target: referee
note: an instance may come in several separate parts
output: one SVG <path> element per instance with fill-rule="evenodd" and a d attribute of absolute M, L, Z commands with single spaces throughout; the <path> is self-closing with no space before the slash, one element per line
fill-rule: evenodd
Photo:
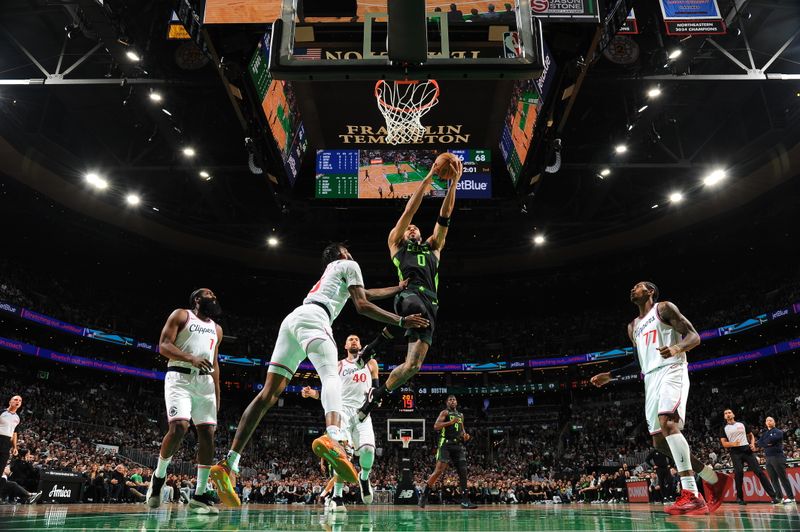
<path fill-rule="evenodd" d="M 765 420 L 767 431 L 762 433 L 757 442 L 758 446 L 764 449 L 766 461 L 766 467 L 772 481 L 774 489 L 777 495 L 781 495 L 781 485 L 786 497 L 781 501 L 785 504 L 791 504 L 795 502 L 791 485 L 786 472 L 786 459 L 783 449 L 783 431 L 775 427 L 775 419 L 768 416 Z"/>
<path fill-rule="evenodd" d="M 727 448 L 730 453 L 734 469 L 737 494 L 737 502 L 741 505 L 745 505 L 743 488 L 744 468 L 744 463 L 748 464 L 748 469 L 758 477 L 764 489 L 771 499 L 773 504 L 779 502 L 770 482 L 761 468 L 754 453 L 756 448 L 753 434 L 749 427 L 742 423 L 735 420 L 735 415 L 731 409 L 725 409 L 724 416 L 726 422 L 720 433 L 720 440 L 724 448 Z"/>
<path fill-rule="evenodd" d="M 8 408 L 0 414 L 0 476 L 8 462 L 10 455 L 17 455 L 17 430 L 20 420 L 17 410 L 22 406 L 22 396 L 16 395 L 10 399 Z"/>

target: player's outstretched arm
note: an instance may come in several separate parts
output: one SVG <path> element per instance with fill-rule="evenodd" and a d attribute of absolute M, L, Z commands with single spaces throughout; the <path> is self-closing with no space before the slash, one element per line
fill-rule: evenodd
<path fill-rule="evenodd" d="M 218 340 L 215 347 L 214 356 L 213 371 L 211 375 L 214 382 L 217 412 L 219 412 L 221 401 L 220 373 L 219 366 L 219 347 L 224 337 L 222 328 L 217 323 L 216 327 Z"/>
<path fill-rule="evenodd" d="M 459 159 L 455 177 L 450 180 L 449 188 L 444 200 L 440 209 L 439 217 L 436 222 L 432 236 L 428 238 L 428 242 L 438 257 L 439 253 L 443 248 L 448 230 L 450 218 L 454 209 L 455 199 L 458 181 L 459 181 L 463 172 L 463 165 Z"/>
<path fill-rule="evenodd" d="M 387 311 L 379 307 L 367 299 L 365 291 L 362 286 L 351 285 L 348 288 L 352 299 L 358 313 L 377 321 L 405 328 L 425 328 L 429 326 L 430 322 L 419 314 L 402 317 Z"/>
<path fill-rule="evenodd" d="M 681 313 L 676 305 L 668 301 L 666 302 L 659 302 L 657 310 L 660 317 L 667 323 L 680 333 L 682 337 L 681 341 L 672 346 L 666 346 L 658 348 L 662 357 L 667 358 L 678 355 L 682 352 L 687 352 L 696 347 L 701 343 L 701 338 L 689 320 Z"/>
<path fill-rule="evenodd" d="M 301 391 L 301 396 L 304 398 L 310 398 L 318 400 L 320 399 L 320 395 L 319 391 L 312 388 L 308 386 L 304 386 Z"/>
<path fill-rule="evenodd" d="M 432 182 L 432 176 L 436 173 L 437 167 L 434 165 L 409 199 L 404 210 L 396 224 L 390 232 L 388 240 L 388 244 L 391 256 L 394 256 L 402 243 L 404 233 L 408 227 L 417 211 L 428 188 Z"/>
<path fill-rule="evenodd" d="M 408 279 L 405 279 L 395 286 L 383 288 L 379 288 L 365 289 L 365 293 L 367 300 L 372 301 L 386 299 L 392 297 L 401 292 L 408 286 Z"/>
<path fill-rule="evenodd" d="M 641 373 L 641 369 L 636 351 L 636 346 L 633 340 L 633 321 L 627 327 L 628 336 L 633 344 L 633 351 L 634 357 L 633 361 L 619 368 L 593 376 L 589 381 L 597 387 L 601 387 L 615 380 L 628 377 L 637 376 Z"/>
<path fill-rule="evenodd" d="M 188 319 L 188 312 L 183 309 L 176 309 L 170 315 L 162 330 L 159 345 L 159 353 L 169 359 L 172 360 L 187 362 L 199 369 L 210 372 L 214 369 L 212 364 L 203 358 L 185 352 L 179 349 L 174 343 L 180 328 Z"/>
<path fill-rule="evenodd" d="M 367 365 L 369 369 L 371 377 L 372 385 L 373 388 L 377 388 L 380 386 L 379 377 L 379 369 L 377 361 L 374 359 L 370 359 Z"/>

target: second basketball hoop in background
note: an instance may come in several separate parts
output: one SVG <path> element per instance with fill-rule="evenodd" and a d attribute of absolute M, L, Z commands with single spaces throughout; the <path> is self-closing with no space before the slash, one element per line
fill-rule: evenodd
<path fill-rule="evenodd" d="M 380 110 L 386 121 L 386 142 L 392 145 L 414 143 L 421 141 L 425 132 L 425 127 L 421 124 L 421 119 L 431 108 L 437 104 L 440 92 L 438 83 L 434 80 L 420 81 L 393 81 L 379 80 L 375 86 L 375 96 Z"/>

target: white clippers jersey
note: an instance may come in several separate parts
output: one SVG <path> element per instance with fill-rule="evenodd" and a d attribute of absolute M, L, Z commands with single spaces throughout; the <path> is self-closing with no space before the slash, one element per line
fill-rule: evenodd
<path fill-rule="evenodd" d="M 359 408 L 364 404 L 365 397 L 371 386 L 371 376 L 369 368 L 366 366 L 359 370 L 353 362 L 344 359 L 339 361 L 339 373 L 342 383 L 342 403 L 344 407 Z"/>
<path fill-rule="evenodd" d="M 204 321 L 200 320 L 192 311 L 188 310 L 188 320 L 176 336 L 175 344 L 180 350 L 190 354 L 204 358 L 213 364 L 215 349 L 219 340 L 217 333 L 216 325 L 212 320 Z M 170 360 L 167 366 L 178 366 L 190 368 L 194 367 L 189 362 Z"/>
<path fill-rule="evenodd" d="M 321 278 L 312 288 L 303 302 L 305 304 L 314 302 L 323 304 L 329 310 L 331 321 L 335 320 L 350 297 L 348 287 L 353 286 L 364 286 L 363 276 L 359 266 L 354 260 L 338 260 L 328 264 Z"/>
<path fill-rule="evenodd" d="M 682 352 L 678 355 L 667 359 L 662 358 L 658 350 L 659 347 L 676 345 L 681 339 L 681 335 L 673 327 L 661 320 L 658 311 L 658 303 L 656 303 L 650 311 L 641 319 L 634 320 L 633 329 L 633 335 L 642 373 L 646 374 L 661 367 L 676 364 L 687 364 L 686 352 Z"/>

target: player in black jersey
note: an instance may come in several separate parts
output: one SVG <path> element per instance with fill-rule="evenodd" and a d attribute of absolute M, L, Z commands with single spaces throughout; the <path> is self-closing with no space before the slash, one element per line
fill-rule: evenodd
<path fill-rule="evenodd" d="M 434 165 L 408 201 L 404 211 L 389 235 L 388 244 L 391 258 L 397 269 L 400 280 L 408 280 L 407 288 L 395 297 L 395 309 L 407 311 L 412 314 L 420 314 L 431 322 L 429 327 L 406 334 L 409 342 L 406 360 L 395 368 L 379 388 L 370 390 L 364 405 L 358 411 L 359 419 L 363 421 L 384 397 L 413 377 L 421 367 L 431 344 L 439 302 L 437 296 L 439 263 L 454 206 L 457 184 L 463 172 L 463 165 L 458 161 L 456 167 L 450 169 L 454 174 L 445 197 L 432 235 L 423 241 L 419 228 L 411 222 L 432 182 L 433 176 L 442 169 Z M 362 368 L 382 346 L 390 342 L 399 331 L 386 327 L 375 340 L 365 347 L 356 362 Z M 449 165 L 456 163 L 444 162 Z"/>
<path fill-rule="evenodd" d="M 434 424 L 434 430 L 440 432 L 435 469 L 428 480 L 423 493 L 420 497 L 418 503 L 419 507 L 425 507 L 429 495 L 441 475 L 446 471 L 448 462 L 453 464 L 457 469 L 462 497 L 461 506 L 466 509 L 473 509 L 478 507 L 469 500 L 467 486 L 466 450 L 462 442 L 467 442 L 471 438 L 464 428 L 464 415 L 457 410 L 457 400 L 453 394 L 447 397 L 447 409 L 442 411 Z"/>

